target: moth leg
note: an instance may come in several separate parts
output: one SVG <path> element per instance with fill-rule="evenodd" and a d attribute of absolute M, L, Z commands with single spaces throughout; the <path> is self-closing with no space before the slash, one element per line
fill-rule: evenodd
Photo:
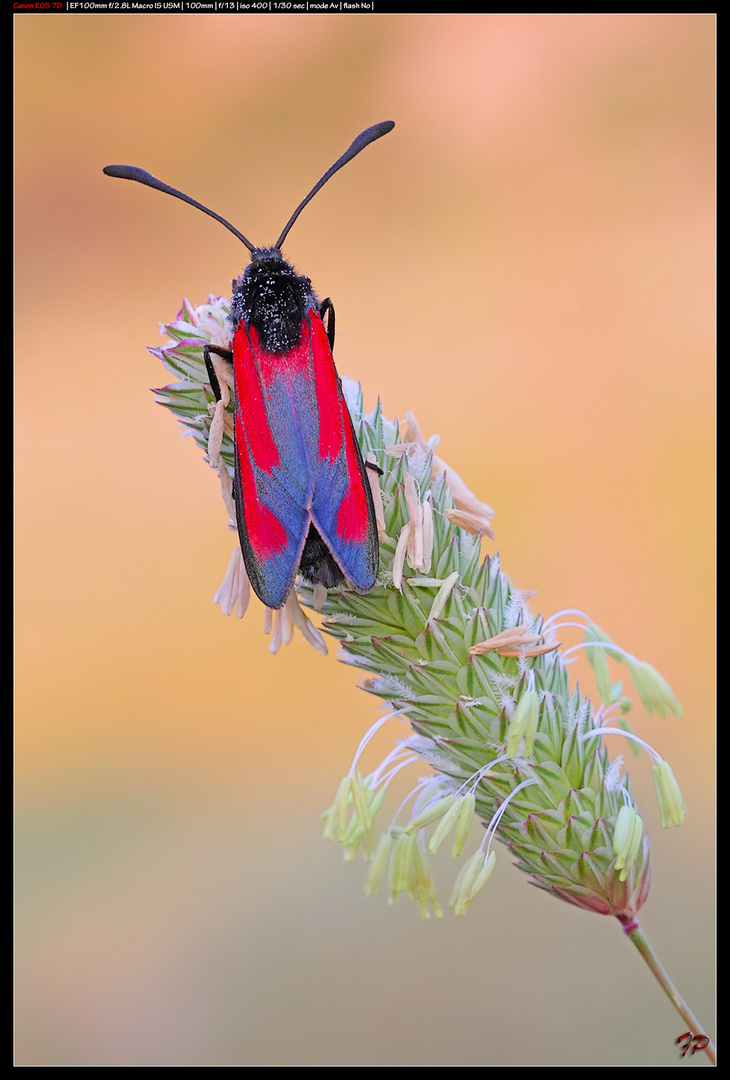
<path fill-rule="evenodd" d="M 214 345 L 203 345 L 203 351 L 206 368 L 211 388 L 215 398 L 216 404 L 211 416 L 207 447 L 209 464 L 214 468 L 219 470 L 221 463 L 221 453 L 224 431 L 224 420 L 227 406 L 230 399 L 227 383 L 222 387 L 210 354 L 218 355 L 230 363 L 233 358 L 231 351 Z"/>
<path fill-rule="evenodd" d="M 378 466 L 375 462 L 371 462 L 366 460 L 364 463 L 366 468 L 369 468 L 379 476 L 384 475 L 384 470 Z"/>
<path fill-rule="evenodd" d="M 217 355 L 231 363 L 233 359 L 233 353 L 229 350 L 216 346 L 206 344 L 203 349 L 205 363 L 210 382 L 211 388 L 217 402 L 221 400 L 222 396 L 220 385 L 214 366 L 210 358 L 211 353 Z"/>
<path fill-rule="evenodd" d="M 333 304 L 330 298 L 326 298 L 320 305 L 320 316 L 324 322 L 326 316 L 326 330 L 331 352 L 333 353 L 335 336 L 335 313 Z"/>

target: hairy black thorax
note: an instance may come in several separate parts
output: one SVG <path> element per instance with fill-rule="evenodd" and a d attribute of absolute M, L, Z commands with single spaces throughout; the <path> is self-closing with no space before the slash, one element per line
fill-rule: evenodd
<path fill-rule="evenodd" d="M 283 257 L 278 248 L 255 249 L 250 263 L 234 285 L 231 306 L 231 319 L 235 330 L 242 321 L 246 327 L 253 326 L 265 351 L 274 354 L 284 354 L 299 345 L 303 317 L 309 309 L 318 306 L 310 279 L 298 273 Z"/>

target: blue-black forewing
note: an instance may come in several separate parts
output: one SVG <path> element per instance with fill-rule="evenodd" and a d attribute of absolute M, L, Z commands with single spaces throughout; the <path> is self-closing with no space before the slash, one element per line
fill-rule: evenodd
<path fill-rule="evenodd" d="M 234 340 L 234 365 L 237 399 L 235 423 L 236 461 L 236 500 L 240 540 L 247 570 L 255 590 L 267 607 L 281 607 L 293 585 L 310 524 L 314 524 L 349 583 L 359 591 L 367 591 L 374 585 L 378 560 L 378 541 L 372 499 L 365 469 L 336 372 L 325 330 L 318 312 L 311 308 L 303 320 L 299 345 L 283 355 L 269 354 L 261 348 L 255 328 L 239 324 Z"/>

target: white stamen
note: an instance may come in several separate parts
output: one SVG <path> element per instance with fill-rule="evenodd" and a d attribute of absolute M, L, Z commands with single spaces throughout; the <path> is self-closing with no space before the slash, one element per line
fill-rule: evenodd
<path fill-rule="evenodd" d="M 404 709 L 399 709 L 386 714 L 373 723 L 361 740 L 359 744 L 348 772 L 349 777 L 353 775 L 360 757 L 366 747 L 376 733 L 386 722 L 395 717 L 403 714 L 408 710 Z"/>
<path fill-rule="evenodd" d="M 217 469 L 220 467 L 220 453 L 223 439 L 224 429 L 225 406 L 222 399 L 215 404 L 215 406 L 209 431 L 208 442 L 208 456 L 209 462 L 212 468 Z"/>
<path fill-rule="evenodd" d="M 444 580 L 433 602 L 428 616 L 429 621 L 437 619 L 441 616 L 451 593 L 459 579 L 459 575 L 456 570 Z"/>
<path fill-rule="evenodd" d="M 582 742 L 596 735 L 611 734 L 617 734 L 640 745 L 655 763 L 661 760 L 660 756 L 651 746 L 638 736 L 632 733 L 619 728 L 609 727 L 599 727 L 584 733 L 581 737 Z"/>
<path fill-rule="evenodd" d="M 250 584 L 244 566 L 240 547 L 236 546 L 232 554 L 224 580 L 214 596 L 214 603 L 220 604 L 223 614 L 229 616 L 235 611 L 237 618 L 242 618 L 246 611 L 250 600 Z"/>
<path fill-rule="evenodd" d="M 233 481 L 227 467 L 221 459 L 218 469 L 222 496 L 230 519 L 235 525 L 236 519 L 236 511 L 233 496 Z"/>
<path fill-rule="evenodd" d="M 580 609 L 562 609 L 562 610 L 554 614 L 546 619 L 544 625 L 546 627 L 564 616 L 573 615 L 578 616 L 585 620 L 586 623 L 590 623 L 591 621 L 588 615 Z M 585 629 L 586 627 L 581 624 L 581 628 Z"/>
<path fill-rule="evenodd" d="M 398 540 L 392 566 L 393 584 L 396 589 L 402 592 L 402 582 L 406 553 L 408 547 L 412 526 L 409 521 L 401 530 Z"/>
<path fill-rule="evenodd" d="M 483 848 L 486 842 L 487 846 L 486 852 L 489 853 L 499 823 L 506 810 L 509 803 L 520 790 L 538 783 L 536 779 L 532 778 L 523 781 L 515 787 L 501 804 L 499 808 L 491 820 L 483 838 L 480 848 Z"/>
<path fill-rule="evenodd" d="M 620 654 L 625 660 L 639 663 L 634 656 L 618 646 L 612 643 L 595 640 L 578 643 L 567 649 L 562 655 L 563 661 L 573 653 L 585 648 L 601 648 L 608 653 L 609 656 L 616 653 Z"/>
<path fill-rule="evenodd" d="M 372 496 L 377 528 L 379 536 L 386 535 L 386 529 L 382 496 L 379 480 L 379 476 L 375 470 L 366 468 L 366 472 Z M 376 456 L 372 452 L 367 455 L 366 460 L 372 464 L 377 464 Z"/>

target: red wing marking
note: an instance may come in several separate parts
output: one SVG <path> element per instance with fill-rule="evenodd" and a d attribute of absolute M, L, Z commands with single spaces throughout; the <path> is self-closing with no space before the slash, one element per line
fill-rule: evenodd
<path fill-rule="evenodd" d="M 246 436 L 239 412 L 236 417 L 236 440 L 243 500 L 245 509 L 245 525 L 249 541 L 256 556 L 262 562 L 283 550 L 287 546 L 288 534 L 286 529 L 274 514 L 258 497 Z"/>
<path fill-rule="evenodd" d="M 271 473 L 280 463 L 280 456 L 268 421 L 262 389 L 262 380 L 259 374 L 256 356 L 242 322 L 236 332 L 234 339 L 234 371 L 238 406 L 236 420 L 240 422 L 241 403 L 245 402 L 247 440 L 244 436 L 244 446 L 247 441 L 254 463 L 264 472 Z M 255 491 L 253 474 L 250 475 L 251 490 Z M 251 329 L 251 333 L 255 336 L 255 330 Z"/>
<path fill-rule="evenodd" d="M 364 488 L 364 482 L 361 472 L 350 418 L 344 398 L 340 396 L 340 404 L 342 421 L 341 428 L 345 434 L 346 463 L 350 484 L 341 502 L 337 516 L 337 535 L 344 540 L 358 542 L 367 540 L 369 524 L 369 507 Z"/>
<path fill-rule="evenodd" d="M 337 376 L 323 322 L 319 317 L 311 319 L 312 331 L 312 363 L 319 421 L 319 442 L 318 451 L 320 460 L 326 460 L 332 463 L 337 459 L 342 447 L 343 418 L 341 413 L 340 402 L 341 398 Z"/>

